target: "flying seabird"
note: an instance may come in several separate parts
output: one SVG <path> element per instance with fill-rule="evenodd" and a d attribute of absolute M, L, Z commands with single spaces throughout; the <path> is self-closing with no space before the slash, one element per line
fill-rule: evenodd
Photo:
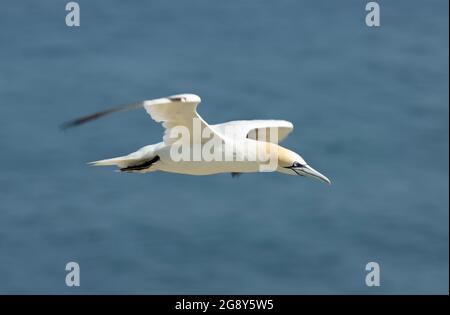
<path fill-rule="evenodd" d="M 112 113 L 140 108 L 144 108 L 154 121 L 162 124 L 165 130 L 162 142 L 145 146 L 135 152 L 122 156 L 88 163 L 97 166 L 117 166 L 119 172 L 147 173 L 155 171 L 161 171 L 193 175 L 205 175 L 221 173 L 231 173 L 234 177 L 242 173 L 269 171 L 276 171 L 284 174 L 311 177 L 330 184 L 330 180 L 325 176 L 308 165 L 300 155 L 277 144 L 293 131 L 293 123 L 283 120 L 248 120 L 232 121 L 214 125 L 207 124 L 196 111 L 197 106 L 201 101 L 199 96 L 192 94 L 180 94 L 116 107 L 79 118 L 68 122 L 63 125 L 64 129 L 80 125 Z"/>

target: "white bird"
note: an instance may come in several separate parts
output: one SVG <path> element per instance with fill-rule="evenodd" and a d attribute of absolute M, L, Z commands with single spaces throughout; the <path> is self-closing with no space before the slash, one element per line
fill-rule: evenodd
<path fill-rule="evenodd" d="M 278 142 L 284 139 L 293 129 L 293 124 L 284 120 L 250 120 L 232 121 L 214 125 L 207 124 L 196 111 L 197 106 L 201 101 L 199 96 L 192 94 L 181 94 L 117 107 L 76 119 L 64 124 L 63 128 L 73 127 L 101 117 L 111 113 L 144 107 L 153 120 L 162 124 L 165 129 L 163 141 L 155 144 L 148 145 L 128 155 L 88 163 L 97 166 L 117 166 L 121 172 L 131 172 L 144 173 L 159 171 L 195 175 L 206 175 L 220 173 L 230 173 L 234 176 L 244 173 L 267 171 L 276 171 L 284 174 L 293 175 L 308 176 L 329 184 L 330 180 L 307 164 L 300 155 L 279 145 Z"/>

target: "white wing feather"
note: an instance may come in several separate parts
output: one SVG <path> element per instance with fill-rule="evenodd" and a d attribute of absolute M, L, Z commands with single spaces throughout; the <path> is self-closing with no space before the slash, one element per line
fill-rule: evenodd
<path fill-rule="evenodd" d="M 193 101 L 179 102 L 174 102 L 168 98 L 164 99 L 160 99 L 153 101 L 144 101 L 144 107 L 153 120 L 162 124 L 165 129 L 163 140 L 165 144 L 171 144 L 178 139 L 170 137 L 172 129 L 178 126 L 186 127 L 190 133 L 192 144 L 194 132 L 194 121 L 198 121 L 200 128 L 200 132 L 202 132 L 206 129 L 208 129 L 210 136 L 215 136 L 222 139 L 221 135 L 214 129 L 209 126 L 195 110 L 200 102 L 199 98 Z M 206 138 L 201 141 L 206 141 L 211 138 Z"/>
<path fill-rule="evenodd" d="M 291 133 L 294 127 L 291 122 L 283 120 L 241 120 L 239 121 L 232 121 L 220 124 L 212 125 L 211 127 L 219 132 L 225 137 L 232 138 L 237 140 L 247 138 L 264 141 L 273 142 L 280 142 L 287 137 L 289 133 Z"/>

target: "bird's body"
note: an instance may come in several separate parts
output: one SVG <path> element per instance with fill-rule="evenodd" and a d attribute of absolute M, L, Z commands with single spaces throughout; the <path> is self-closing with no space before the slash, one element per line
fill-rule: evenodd
<path fill-rule="evenodd" d="M 254 159 L 249 158 L 249 154 L 256 154 L 255 149 L 250 153 L 246 152 L 240 157 L 240 161 L 234 160 L 217 159 L 206 162 L 203 159 L 198 161 L 191 159 L 176 161 L 173 160 L 171 154 L 171 146 L 161 142 L 159 143 L 146 146 L 128 155 L 120 157 L 92 162 L 90 164 L 97 166 L 101 166 L 114 165 L 119 167 L 121 171 L 147 173 L 159 170 L 160 171 L 192 175 L 208 175 L 220 173 L 243 173 L 258 172 L 264 162 Z M 248 144 L 251 142 L 256 142 L 256 140 L 245 139 L 240 145 L 254 148 L 255 144 Z M 145 167 L 140 166 L 151 160 L 158 156 L 158 160 Z M 237 146 L 236 151 L 241 152 L 245 152 Z"/>
<path fill-rule="evenodd" d="M 98 166 L 117 166 L 121 172 L 128 172 L 147 173 L 157 171 L 194 175 L 207 175 L 221 173 L 230 173 L 234 174 L 267 171 L 276 171 L 291 175 L 302 175 L 311 176 L 330 184 L 328 178 L 311 168 L 298 154 L 278 145 L 293 129 L 292 123 L 282 120 L 255 120 L 235 121 L 214 125 L 209 125 L 196 113 L 196 107 L 201 102 L 198 96 L 191 94 L 181 94 L 168 97 L 115 108 L 78 119 L 66 124 L 67 127 L 78 125 L 113 112 L 142 107 L 146 110 L 155 121 L 162 123 L 165 130 L 162 142 L 146 146 L 134 152 L 124 156 L 92 162 L 90 164 Z"/>

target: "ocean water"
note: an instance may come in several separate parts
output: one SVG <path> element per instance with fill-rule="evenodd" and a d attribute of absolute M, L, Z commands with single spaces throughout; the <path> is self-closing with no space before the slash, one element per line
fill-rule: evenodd
<path fill-rule="evenodd" d="M 6 1 L 0 4 L 0 293 L 55 294 L 103 293 L 180 294 L 448 294 L 449 264 L 449 184 L 448 1 L 381 1 L 381 27 L 372 29 L 365 25 L 365 1 L 142 1 L 80 0 L 81 27 L 70 28 L 65 25 L 65 1 Z M 129 153 L 144 145 L 161 141 L 162 128 L 141 111 L 119 114 L 79 128 L 63 132 L 57 128 L 63 121 L 114 105 L 186 92 L 200 95 L 203 101 L 198 110 L 205 120 L 213 124 L 236 119 L 288 119 L 296 129 L 283 143 L 333 180 L 331 187 L 306 178 L 274 174 L 245 174 L 236 179 L 227 174 L 199 177 L 161 173 L 144 175 L 115 173 L 109 168 L 89 168 L 85 162 Z M 81 287 L 70 288 L 65 285 L 65 264 L 71 260 L 80 263 Z M 365 286 L 366 264 L 372 260 L 380 264 L 381 287 Z"/>

